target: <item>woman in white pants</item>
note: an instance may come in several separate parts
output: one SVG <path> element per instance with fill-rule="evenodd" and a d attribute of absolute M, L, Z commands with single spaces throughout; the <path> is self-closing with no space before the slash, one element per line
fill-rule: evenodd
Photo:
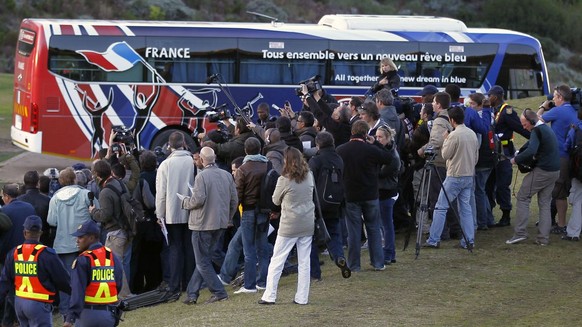
<path fill-rule="evenodd" d="M 268 270 L 266 289 L 259 304 L 275 304 L 278 284 L 286 258 L 295 244 L 297 246 L 298 268 L 298 279 L 297 290 L 293 302 L 297 304 L 308 304 L 310 281 L 310 256 L 312 239 L 314 232 L 314 211 L 315 207 L 313 201 L 314 179 L 312 174 L 300 151 L 290 146 L 285 152 L 283 171 L 277 182 L 272 198 L 274 204 L 281 206 L 280 224 L 272 256 Z"/>

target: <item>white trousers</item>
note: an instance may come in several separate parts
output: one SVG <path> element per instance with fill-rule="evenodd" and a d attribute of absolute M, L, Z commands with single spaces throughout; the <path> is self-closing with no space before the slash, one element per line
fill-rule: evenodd
<path fill-rule="evenodd" d="M 272 256 L 269 264 L 265 291 L 261 299 L 270 302 L 276 302 L 278 283 L 286 260 L 294 245 L 297 245 L 298 271 L 298 278 L 297 289 L 294 300 L 300 304 L 307 304 L 309 295 L 310 283 L 310 257 L 312 240 L 312 236 L 296 237 L 290 238 L 278 235 L 276 239 Z"/>
<path fill-rule="evenodd" d="M 582 183 L 574 177 L 571 181 L 571 187 L 569 197 L 569 201 L 572 205 L 571 216 L 567 226 L 567 236 L 574 237 L 579 237 L 582 229 Z"/>

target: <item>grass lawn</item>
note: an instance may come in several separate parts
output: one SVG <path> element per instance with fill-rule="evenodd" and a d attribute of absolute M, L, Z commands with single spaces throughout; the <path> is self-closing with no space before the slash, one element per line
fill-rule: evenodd
<path fill-rule="evenodd" d="M 578 308 L 582 285 L 578 283 L 582 270 L 580 265 L 582 254 L 580 242 L 561 241 L 557 235 L 552 235 L 550 246 L 544 247 L 534 246 L 536 216 L 531 216 L 530 239 L 521 244 L 507 245 L 503 242 L 512 235 L 511 227 L 480 231 L 476 234 L 476 248 L 473 253 L 454 247 L 456 241 L 443 242 L 440 249 L 422 249 L 419 258 L 415 259 L 414 242 L 407 251 L 402 251 L 403 235 L 397 235 L 397 262 L 381 272 L 373 271 L 366 263 L 370 261 L 366 250 L 362 252 L 362 272 L 353 274 L 350 279 L 343 279 L 339 271 L 327 257 L 321 257 L 324 261 L 322 282 L 311 282 L 310 305 L 300 306 L 292 304 L 297 275 L 281 278 L 277 303 L 273 306 L 263 306 L 256 304 L 262 294 L 233 295 L 231 286 L 227 286 L 230 300 L 209 305 L 199 304 L 187 306 L 179 302 L 140 309 L 126 313 L 124 326 L 574 326 L 582 324 L 582 314 Z M 205 290 L 200 297 L 200 302 L 205 301 L 211 294 Z"/>

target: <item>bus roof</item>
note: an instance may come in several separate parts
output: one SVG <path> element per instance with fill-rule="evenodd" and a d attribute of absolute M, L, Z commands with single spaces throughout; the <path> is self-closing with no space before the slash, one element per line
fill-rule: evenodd
<path fill-rule="evenodd" d="M 358 41 L 373 40 L 408 42 L 409 41 L 465 43 L 504 43 L 508 42 L 525 43 L 539 43 L 536 39 L 526 34 L 509 30 L 484 28 L 467 28 L 463 22 L 449 18 L 429 16 L 352 15 L 351 15 L 324 15 L 318 24 L 290 24 L 278 22 L 266 23 L 226 22 L 143 21 L 43 19 L 27 19 L 23 22 L 42 25 L 46 36 L 59 35 L 158 36 L 193 36 L 191 29 L 195 28 L 205 32 L 199 36 L 257 38 L 350 40 Z M 263 30 L 264 34 L 256 33 Z"/>

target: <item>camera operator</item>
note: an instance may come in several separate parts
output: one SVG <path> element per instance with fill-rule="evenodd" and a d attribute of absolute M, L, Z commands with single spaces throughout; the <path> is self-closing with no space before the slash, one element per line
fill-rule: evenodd
<path fill-rule="evenodd" d="M 430 235 L 424 246 L 432 248 L 439 248 L 441 236 L 445 222 L 445 217 L 450 204 L 456 199 L 460 210 L 459 216 L 461 227 L 466 237 L 461 239 L 460 245 L 464 248 L 472 248 L 474 244 L 474 221 L 470 201 L 475 171 L 475 166 L 477 162 L 479 145 L 475 132 L 464 125 L 464 110 L 457 106 L 449 110 L 450 123 L 454 129 L 450 134 L 446 131 L 444 135 L 444 140 L 441 153 L 447 164 L 447 173 L 434 210 L 433 219 L 430 230 Z"/>
<path fill-rule="evenodd" d="M 556 107 L 547 112 L 547 101 L 540 107 L 537 114 L 545 123 L 551 122 L 551 128 L 556 136 L 557 140 L 560 159 L 560 175 L 556 183 L 552 193 L 552 197 L 555 201 L 558 219 L 557 227 L 551 232 L 557 234 L 566 234 L 566 216 L 568 205 L 567 199 L 571 185 L 569 167 L 570 160 L 568 152 L 565 146 L 566 137 L 571 125 L 577 123 L 577 114 L 576 109 L 571 105 L 572 95 L 571 88 L 567 85 L 562 84 L 555 88 L 553 94 L 553 101 Z"/>
<path fill-rule="evenodd" d="M 444 142 L 444 138 L 445 132 L 451 131 L 452 127 L 449 120 L 448 110 L 450 106 L 450 94 L 443 92 L 439 92 L 434 95 L 432 106 L 436 116 L 433 121 L 428 143 L 420 148 L 417 152 L 420 157 L 427 159 L 432 156 L 431 175 L 430 185 L 428 185 L 429 191 L 428 203 L 430 208 L 434 208 L 439 193 L 441 189 L 441 184 L 438 176 L 444 179 L 447 171 L 446 166 L 446 162 L 441 153 Z M 447 214 L 447 227 L 441 238 L 446 239 L 458 236 L 459 225 L 451 212 Z"/>
<path fill-rule="evenodd" d="M 253 136 L 253 132 L 250 130 L 245 121 L 242 117 L 236 117 L 236 124 L 234 132 L 234 137 L 227 142 L 221 144 L 217 144 L 217 150 L 216 154 L 219 159 L 224 161 L 227 167 L 230 167 L 233 160 L 238 157 L 245 156 L 244 147 L 244 143 L 248 138 Z"/>
<path fill-rule="evenodd" d="M 308 109 L 313 113 L 315 117 L 324 128 L 333 135 L 335 144 L 338 146 L 345 143 L 349 140 L 351 133 L 351 128 L 350 121 L 351 115 L 348 108 L 341 105 L 333 109 L 321 98 L 321 92 L 316 91 L 311 94 L 308 89 L 307 85 L 301 83 L 301 96 Z"/>
<path fill-rule="evenodd" d="M 527 149 L 519 153 L 510 160 L 511 164 L 522 164 L 535 158 L 537 162 L 533 170 L 524 177 L 519 191 L 517 195 L 516 216 L 513 235 L 511 239 L 507 240 L 505 244 L 515 244 L 528 239 L 527 227 L 529 218 L 529 207 L 533 196 L 537 195 L 539 211 L 539 222 L 538 226 L 539 232 L 537 236 L 536 244 L 543 246 L 548 245 L 551 226 L 551 206 L 552 190 L 560 175 L 560 168 L 561 160 L 559 152 L 559 146 L 556 135 L 552 132 L 548 126 L 538 119 L 538 115 L 530 109 L 525 109 L 520 119 L 522 126 L 529 131 L 532 132 Z"/>

